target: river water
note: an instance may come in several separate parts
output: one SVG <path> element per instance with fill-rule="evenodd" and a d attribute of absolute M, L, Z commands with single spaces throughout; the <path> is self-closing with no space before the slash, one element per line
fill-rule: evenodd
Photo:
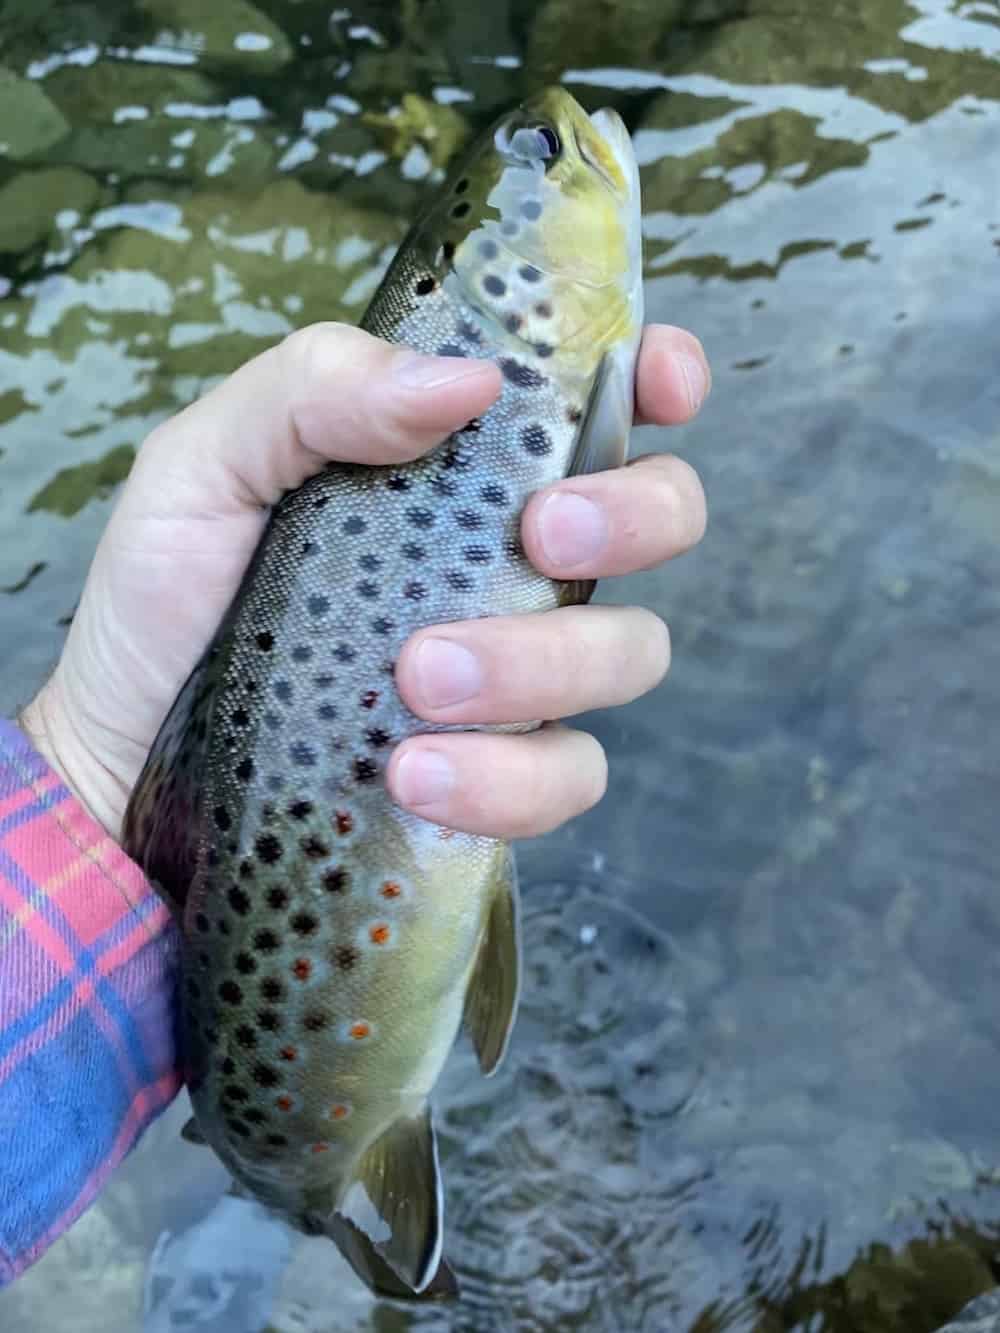
<path fill-rule="evenodd" d="M 149 1133 L 97 1205 L 0 1303 L 2 1333 L 64 1329 L 79 1333 L 428 1331 L 658 1333 L 930 1333 L 1000 1278 L 1000 885 L 1000 388 L 995 331 L 1000 300 L 1000 6 L 995 1 L 517 0 L 366 4 L 173 0 L 0 0 L 0 708 L 22 704 L 54 663 L 115 488 L 148 428 L 286 331 L 319 318 L 357 319 L 407 222 L 462 139 L 542 81 L 561 80 L 589 107 L 612 103 L 631 125 L 643 170 L 648 316 L 695 329 L 714 362 L 715 392 L 696 424 L 637 434 L 636 449 L 675 449 L 701 470 L 710 500 L 710 531 L 700 550 L 666 569 L 601 586 L 600 598 L 650 604 L 672 623 L 676 666 L 653 697 L 589 721 L 611 755 L 611 791 L 597 811 L 524 850 L 527 971 L 523 1014 L 505 1070 L 485 1084 L 462 1046 L 438 1090 L 451 1252 L 465 1294 L 453 1312 L 376 1307 L 325 1242 L 294 1238 L 250 1205 L 226 1197 L 223 1169 L 177 1138 L 182 1104 Z"/>

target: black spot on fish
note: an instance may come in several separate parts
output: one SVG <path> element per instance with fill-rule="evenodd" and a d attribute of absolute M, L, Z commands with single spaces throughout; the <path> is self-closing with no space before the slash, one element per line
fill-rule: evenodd
<path fill-rule="evenodd" d="M 468 201 L 463 201 L 453 207 L 451 211 L 451 216 L 456 219 L 461 219 L 469 214 L 471 206 Z"/>
<path fill-rule="evenodd" d="M 322 703 L 317 710 L 317 715 L 321 720 L 328 721 L 335 720 L 338 715 L 337 707 L 331 703 Z"/>
<path fill-rule="evenodd" d="M 274 864 L 282 857 L 283 848 L 279 838 L 273 834 L 261 834 L 255 841 L 255 850 L 260 860 L 267 864 Z"/>
<path fill-rule="evenodd" d="M 401 548 L 402 552 L 407 559 L 414 561 L 419 561 L 425 558 L 427 554 L 426 548 L 415 542 L 407 542 Z"/>
<path fill-rule="evenodd" d="M 520 208 L 522 216 L 531 221 L 537 220 L 543 212 L 541 202 L 535 199 L 529 198 L 522 201 Z"/>
<path fill-rule="evenodd" d="M 249 713 L 241 706 L 234 710 L 231 716 L 231 721 L 234 726 L 241 727 L 248 725 L 249 721 Z"/>
<path fill-rule="evenodd" d="M 457 484 L 452 480 L 442 475 L 437 475 L 431 480 L 431 485 L 436 494 L 442 497 L 449 498 L 454 496 L 457 492 Z"/>
<path fill-rule="evenodd" d="M 293 931 L 302 936 L 312 935 L 318 928 L 319 923 L 316 917 L 307 912 L 299 912 L 291 917 L 290 924 Z"/>
<path fill-rule="evenodd" d="M 228 922 L 223 918 L 219 918 L 216 923 L 217 929 L 220 934 L 227 936 L 230 934 L 230 927 Z"/>
<path fill-rule="evenodd" d="M 313 683 L 317 689 L 327 689 L 333 686 L 335 682 L 335 678 L 332 674 L 326 673 L 321 673 L 313 678 Z"/>
<path fill-rule="evenodd" d="M 286 1137 L 280 1134 L 275 1133 L 266 1135 L 265 1142 L 269 1147 L 279 1148 L 286 1146 L 288 1141 Z"/>
<path fill-rule="evenodd" d="M 257 634 L 255 638 L 256 646 L 262 651 L 269 651 L 273 648 L 274 640 L 273 635 L 267 631 L 262 631 Z"/>
<path fill-rule="evenodd" d="M 378 770 L 378 766 L 372 759 L 365 757 L 359 757 L 354 760 L 353 770 L 356 781 L 363 783 L 371 781 L 377 776 Z"/>
<path fill-rule="evenodd" d="M 482 257 L 488 260 L 496 258 L 499 252 L 498 247 L 494 241 L 490 239 L 485 239 L 479 243 L 479 252 Z"/>
<path fill-rule="evenodd" d="M 338 644 L 334 651 L 334 656 L 336 660 L 342 663 L 350 663 L 354 661 L 357 655 L 355 649 L 348 644 L 343 642 Z"/>
<path fill-rule="evenodd" d="M 275 932 L 269 929 L 262 929 L 255 933 L 252 940 L 253 946 L 257 951 L 264 953 L 273 953 L 279 946 L 279 940 Z M 275 998 L 270 995 L 265 998 Z"/>
<path fill-rule="evenodd" d="M 225 831 L 229 829 L 231 825 L 231 820 L 227 810 L 224 806 L 220 805 L 215 807 L 213 814 L 213 818 L 216 825 L 221 831 Z"/>
<path fill-rule="evenodd" d="M 508 498 L 507 494 L 502 487 L 494 483 L 489 483 L 481 488 L 480 492 L 480 496 L 483 501 L 490 504 L 498 506 L 505 506 L 508 502 Z"/>
<path fill-rule="evenodd" d="M 536 303 L 534 310 L 535 314 L 541 318 L 546 319 L 551 317 L 553 313 L 553 308 L 549 302 L 544 301 Z"/>
<path fill-rule="evenodd" d="M 241 1103 L 248 1101 L 249 1097 L 247 1090 L 238 1085 L 228 1085 L 223 1089 L 222 1098 L 227 1101 Z"/>
<path fill-rule="evenodd" d="M 313 648 L 307 645 L 296 645 L 293 649 L 291 654 L 294 661 L 299 662 L 304 662 L 310 660 L 313 655 Z"/>
<path fill-rule="evenodd" d="M 257 971 L 257 961 L 249 954 L 242 951 L 236 954 L 235 963 L 237 971 L 244 975 L 250 975 Z"/>
<path fill-rule="evenodd" d="M 260 992 L 263 998 L 273 1003 L 280 1003 L 285 997 L 285 987 L 279 978 L 271 976 L 263 979 L 260 984 Z"/>
<path fill-rule="evenodd" d="M 384 636 L 390 634 L 395 627 L 394 621 L 381 616 L 374 619 L 371 623 L 372 630 L 377 634 Z"/>
<path fill-rule="evenodd" d="M 414 290 L 418 296 L 423 296 L 432 292 L 436 286 L 436 280 L 432 277 L 423 277 L 416 282 Z"/>
<path fill-rule="evenodd" d="M 253 1124 L 258 1125 L 266 1123 L 267 1118 L 263 1112 L 257 1108 L 248 1108 L 243 1111 L 243 1116 L 246 1121 Z"/>
<path fill-rule="evenodd" d="M 493 274 L 487 274 L 483 280 L 483 289 L 490 295 L 498 297 L 503 297 L 506 293 L 506 285 L 502 279 Z"/>
<path fill-rule="evenodd" d="M 518 223 L 512 219 L 505 219 L 501 225 L 501 231 L 502 235 L 509 238 L 518 235 L 520 229 Z"/>
<path fill-rule="evenodd" d="M 227 900 L 233 911 L 242 916 L 247 914 L 250 909 L 250 899 L 247 893 L 242 889 L 237 886 L 232 886 L 227 892 Z"/>
<path fill-rule="evenodd" d="M 493 558 L 492 552 L 487 547 L 480 545 L 468 546 L 463 549 L 463 556 L 466 561 L 473 564 L 486 564 L 491 562 Z"/>
<path fill-rule="evenodd" d="M 279 1014 L 272 1010 L 265 1009 L 258 1012 L 257 1019 L 259 1025 L 263 1030 L 274 1032 L 280 1029 L 281 1025 L 281 1019 Z"/>
<path fill-rule="evenodd" d="M 334 953 L 334 961 L 337 967 L 343 970 L 351 970 L 357 962 L 360 956 L 358 950 L 350 946 L 339 946 Z"/>
<path fill-rule="evenodd" d="M 234 1004 L 239 1004 L 242 1000 L 242 991 L 235 981 L 227 979 L 219 986 L 218 991 L 219 997 L 227 1003 Z"/>
<path fill-rule="evenodd" d="M 359 558 L 359 565 L 367 572 L 375 572 L 381 567 L 382 561 L 378 556 L 372 553 L 366 553 Z"/>
<path fill-rule="evenodd" d="M 195 925 L 197 930 L 203 933 L 208 933 L 210 926 L 208 918 L 204 913 L 198 913 L 195 917 Z"/>
<path fill-rule="evenodd" d="M 356 585 L 356 590 L 360 596 L 368 600 L 373 600 L 378 598 L 379 594 L 379 589 L 377 584 L 370 580 L 363 580 Z"/>
<path fill-rule="evenodd" d="M 518 271 L 521 278 L 525 281 L 531 283 L 537 283 L 543 275 L 537 267 L 527 264 L 520 267 Z"/>
<path fill-rule="evenodd" d="M 249 1137 L 251 1133 L 250 1129 L 243 1122 L 230 1117 L 226 1119 L 226 1127 L 233 1133 L 241 1137 Z"/>
<path fill-rule="evenodd" d="M 386 485 L 389 490 L 397 492 L 401 492 L 409 490 L 412 484 L 410 478 L 401 473 L 393 473 L 387 478 Z"/>
<path fill-rule="evenodd" d="M 349 874 L 345 867 L 335 867 L 326 871 L 322 878 L 323 888 L 328 892 L 338 894 L 346 892 L 349 886 Z"/>
<path fill-rule="evenodd" d="M 510 382 L 521 388 L 538 388 L 545 382 L 544 377 L 534 368 L 509 358 L 501 358 L 499 363 L 503 374 Z"/>
<path fill-rule="evenodd" d="M 391 737 L 389 733 L 379 728 L 369 729 L 366 735 L 369 744 L 374 748 L 380 748 L 389 743 Z"/>
<path fill-rule="evenodd" d="M 304 1015 L 302 1022 L 304 1027 L 310 1031 L 319 1031 L 326 1027 L 328 1022 L 327 1016 L 318 1011 L 310 1011 Z"/>
<path fill-rule="evenodd" d="M 234 1075 L 236 1068 L 235 1062 L 231 1058 L 227 1057 L 222 1062 L 221 1068 L 224 1075 L 229 1076 Z"/>
<path fill-rule="evenodd" d="M 423 529 L 428 529 L 434 526 L 435 520 L 435 516 L 432 511 L 421 507 L 411 507 L 405 511 L 407 520 L 414 526 Z"/>
<path fill-rule="evenodd" d="M 302 545 L 300 549 L 300 556 L 303 558 L 308 558 L 317 552 L 319 548 L 317 543 L 313 541 L 307 540 Z"/>
<path fill-rule="evenodd" d="M 302 840 L 301 844 L 302 850 L 306 856 L 312 859 L 321 859 L 330 854 L 330 847 L 315 835 L 310 835 Z"/>
<path fill-rule="evenodd" d="M 543 342 L 538 342 L 534 344 L 534 349 L 537 355 L 541 358 L 546 358 L 552 355 L 554 349 L 550 344 Z"/>
<path fill-rule="evenodd" d="M 445 579 L 449 586 L 458 591 L 469 591 L 473 586 L 473 581 L 469 575 L 461 571 L 453 571 L 446 571 Z"/>
<path fill-rule="evenodd" d="M 454 187 L 454 192 L 457 196 L 463 194 L 468 188 L 470 182 L 468 178 L 464 177 L 457 181 Z"/>
<path fill-rule="evenodd" d="M 312 802 L 305 800 L 298 800 L 289 805 L 288 810 L 289 815 L 293 818 L 299 820 L 307 818 L 313 812 L 313 806 Z"/>
<path fill-rule="evenodd" d="M 237 1027 L 235 1031 L 235 1037 L 238 1044 L 245 1049 L 255 1049 L 257 1042 L 256 1033 L 252 1027 L 244 1024 Z"/>
<path fill-rule="evenodd" d="M 427 590 L 426 585 L 417 581 L 408 581 L 403 588 L 403 594 L 408 600 L 417 601 L 423 600 L 427 594 Z"/>
<path fill-rule="evenodd" d="M 279 887 L 274 887 L 267 891 L 267 900 L 268 904 L 272 909 L 280 911 L 285 909 L 288 905 L 289 899 L 289 895 L 286 889 Z"/>
<path fill-rule="evenodd" d="M 505 318 L 505 326 L 510 333 L 517 333 L 520 329 L 523 323 L 521 316 L 512 313 Z"/>
<path fill-rule="evenodd" d="M 252 878 L 254 874 L 254 865 L 252 861 L 245 858 L 239 863 L 238 872 L 240 878 L 245 879 Z"/>
<path fill-rule="evenodd" d="M 481 419 L 473 417 L 461 429 L 462 433 L 478 433 L 481 428 Z"/>
<path fill-rule="evenodd" d="M 242 781 L 248 781 L 252 778 L 254 769 L 252 760 L 247 756 L 235 767 L 235 775 Z"/>
<path fill-rule="evenodd" d="M 310 615 L 315 616 L 321 616 L 327 613 L 330 607 L 330 601 L 325 595 L 313 594 L 307 600 L 307 608 Z"/>
<path fill-rule="evenodd" d="M 263 1087 L 272 1087 L 276 1085 L 278 1081 L 277 1073 L 270 1067 L 261 1062 L 259 1062 L 252 1067 L 251 1075 L 255 1083 Z"/>
<path fill-rule="evenodd" d="M 480 329 L 468 320 L 464 319 L 459 323 L 458 330 L 459 336 L 476 345 L 480 344 L 482 340 L 482 335 Z"/>
<path fill-rule="evenodd" d="M 525 554 L 523 546 L 519 538 L 515 536 L 507 539 L 504 544 L 504 548 L 505 554 L 511 558 L 516 559 L 524 558 Z"/>
<path fill-rule="evenodd" d="M 459 526 L 465 530 L 473 531 L 481 529 L 484 524 L 483 516 L 474 510 L 461 510 L 456 515 L 456 520 Z"/>
<path fill-rule="evenodd" d="M 278 699 L 282 702 L 290 702 L 293 694 L 291 683 L 287 679 L 279 678 L 274 681 L 272 686 L 273 692 Z"/>
<path fill-rule="evenodd" d="M 315 765 L 316 759 L 316 754 L 312 747 L 302 741 L 296 741 L 289 747 L 289 755 L 294 765 L 301 767 L 311 767 Z"/>
<path fill-rule="evenodd" d="M 530 454 L 534 456 L 545 456 L 552 452 L 552 442 L 546 430 L 539 423 L 531 423 L 522 429 L 520 439 L 522 447 Z"/>

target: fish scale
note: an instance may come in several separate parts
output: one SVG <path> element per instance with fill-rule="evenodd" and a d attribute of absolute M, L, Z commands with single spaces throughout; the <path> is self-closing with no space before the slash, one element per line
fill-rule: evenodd
<path fill-rule="evenodd" d="M 501 1059 L 516 1009 L 518 955 L 516 888 L 510 851 L 502 842 L 438 827 L 394 806 L 386 791 L 383 772 L 395 744 L 433 728 L 406 709 L 394 685 L 396 655 L 416 628 L 481 616 L 540 611 L 589 595 L 589 586 L 556 584 L 530 567 L 520 546 L 519 520 L 529 494 L 573 471 L 620 462 L 627 439 L 641 306 L 635 166 L 620 121 L 589 119 L 565 92 L 555 89 L 506 118 L 473 151 L 402 245 L 362 324 L 369 332 L 427 353 L 494 359 L 502 370 L 498 402 L 423 458 L 400 467 L 329 466 L 276 505 L 235 600 L 164 724 L 128 807 L 125 844 L 176 909 L 183 933 L 185 1070 L 200 1134 L 226 1163 L 238 1184 L 306 1230 L 328 1234 L 372 1288 L 394 1296 L 450 1295 L 455 1283 L 441 1256 L 441 1192 L 427 1100 L 464 1016 L 486 1073 Z"/>

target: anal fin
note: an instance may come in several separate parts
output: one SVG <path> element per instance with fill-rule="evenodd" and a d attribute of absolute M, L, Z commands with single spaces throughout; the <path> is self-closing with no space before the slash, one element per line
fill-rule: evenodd
<path fill-rule="evenodd" d="M 336 1213 L 326 1228 L 326 1232 L 356 1273 L 377 1296 L 393 1300 L 426 1302 L 452 1300 L 459 1294 L 458 1283 L 452 1270 L 445 1260 L 440 1260 L 436 1273 L 419 1293 L 405 1284 L 379 1252 L 368 1236 L 352 1222 Z"/>
<path fill-rule="evenodd" d="M 394 1274 L 396 1286 L 412 1298 L 420 1296 L 436 1282 L 441 1264 L 443 1232 L 443 1197 L 434 1131 L 426 1106 L 418 1116 L 398 1119 L 366 1150 L 336 1211 L 354 1231 L 329 1232 L 362 1278 L 376 1290 L 390 1288 Z"/>
<path fill-rule="evenodd" d="M 465 1001 L 464 1022 L 477 1052 L 483 1073 L 488 1075 L 494 1072 L 503 1058 L 515 1020 L 519 995 L 521 963 L 518 883 L 513 851 L 504 847 L 504 853 L 496 872 L 479 951 L 469 981 Z"/>

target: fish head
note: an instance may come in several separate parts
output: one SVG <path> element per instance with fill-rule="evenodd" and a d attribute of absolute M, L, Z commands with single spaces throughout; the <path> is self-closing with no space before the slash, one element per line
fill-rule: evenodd
<path fill-rule="evenodd" d="M 606 109 L 590 115 L 561 87 L 546 89 L 500 119 L 466 154 L 421 229 L 428 260 L 438 271 L 445 267 L 451 288 L 506 337 L 582 376 L 591 375 L 608 351 L 624 346 L 634 355 L 642 322 L 641 212 L 638 170 L 627 129 L 616 113 Z"/>

